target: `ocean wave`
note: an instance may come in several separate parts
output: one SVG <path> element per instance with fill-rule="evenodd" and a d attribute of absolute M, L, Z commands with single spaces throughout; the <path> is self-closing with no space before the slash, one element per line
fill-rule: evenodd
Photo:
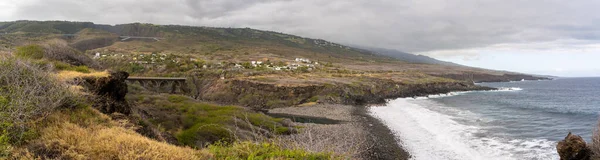
<path fill-rule="evenodd" d="M 500 87 L 496 90 L 490 90 L 493 91 L 520 91 L 524 89 L 517 87 Z"/>
<path fill-rule="evenodd" d="M 433 94 L 425 96 L 419 96 L 408 98 L 409 99 L 422 99 L 439 98 L 450 97 L 459 95 L 463 95 L 468 93 L 479 92 L 498 92 L 517 91 L 521 91 L 524 89 L 517 87 L 499 87 L 499 88 L 492 90 L 474 91 L 458 91 L 440 94 Z"/>
<path fill-rule="evenodd" d="M 437 159 L 462 160 L 491 159 L 558 159 L 554 149 L 555 142 L 543 139 L 510 139 L 499 137 L 490 137 L 481 126 L 460 123 L 460 120 L 469 119 L 486 119 L 472 113 L 459 111 L 455 108 L 444 106 L 433 101 L 420 99 L 400 98 L 389 102 L 387 106 L 375 107 L 370 108 L 370 113 L 384 122 L 389 128 L 395 132 L 397 137 L 401 140 L 401 145 L 412 155 L 414 160 Z"/>

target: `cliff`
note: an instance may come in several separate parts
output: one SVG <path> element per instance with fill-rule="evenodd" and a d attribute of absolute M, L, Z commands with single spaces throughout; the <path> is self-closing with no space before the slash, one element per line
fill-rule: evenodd
<path fill-rule="evenodd" d="M 331 103 L 353 105 L 376 104 L 385 103 L 387 99 L 402 97 L 424 96 L 432 94 L 440 94 L 455 91 L 482 90 L 491 90 L 492 88 L 475 85 L 471 82 L 447 80 L 449 81 L 438 81 L 419 83 L 411 83 L 387 79 L 368 77 L 363 77 L 360 82 L 346 83 L 316 83 L 318 82 L 295 84 L 291 83 L 285 84 L 263 82 L 244 79 L 232 79 L 226 80 L 216 79 L 199 81 L 195 86 L 200 86 L 197 99 L 209 101 L 214 101 L 220 103 L 241 105 L 257 109 L 266 109 L 298 105 L 308 103 Z"/>

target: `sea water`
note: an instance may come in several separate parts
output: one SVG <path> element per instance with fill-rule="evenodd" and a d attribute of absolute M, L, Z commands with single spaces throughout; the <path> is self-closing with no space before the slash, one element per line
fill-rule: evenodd
<path fill-rule="evenodd" d="M 494 91 L 457 92 L 440 95 L 431 95 L 426 97 L 402 98 L 391 100 L 384 106 L 370 107 L 370 114 L 378 118 L 396 134 L 400 144 L 412 155 L 412 159 L 421 160 L 452 159 L 450 160 L 511 159 L 520 160 L 525 159 L 538 160 L 559 159 L 555 148 L 558 141 L 562 140 L 570 132 L 581 136 L 589 142 L 598 120 L 598 113 L 600 109 L 600 78 L 563 78 L 550 81 L 526 81 L 499 83 L 483 83 L 478 85 L 500 88 Z"/>

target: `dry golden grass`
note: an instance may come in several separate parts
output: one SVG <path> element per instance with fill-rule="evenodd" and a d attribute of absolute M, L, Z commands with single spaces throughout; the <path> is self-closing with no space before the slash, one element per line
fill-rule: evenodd
<path fill-rule="evenodd" d="M 109 74 L 107 70 L 99 72 L 97 71 L 93 71 L 90 73 L 84 73 L 73 71 L 61 71 L 56 74 L 57 78 L 63 82 L 72 80 L 76 78 L 83 77 L 107 77 Z"/>
<path fill-rule="evenodd" d="M 66 122 L 53 126 L 51 126 L 43 130 L 40 140 L 45 147 L 53 151 L 59 151 L 62 157 L 68 159 L 171 159 L 175 160 L 204 159 L 209 159 L 212 155 L 204 150 L 196 150 L 189 148 L 180 147 L 152 140 L 132 131 L 119 127 L 91 126 L 84 128 L 72 123 Z"/>
<path fill-rule="evenodd" d="M 90 73 L 84 73 L 73 71 L 61 71 L 53 75 L 61 82 L 65 83 L 71 81 L 72 81 L 76 78 L 85 77 L 107 77 L 109 74 L 107 70 L 99 72 L 97 71 L 93 71 Z M 79 94 L 87 94 L 82 90 L 84 89 L 82 86 L 76 85 L 69 85 L 69 90 L 74 93 Z"/>

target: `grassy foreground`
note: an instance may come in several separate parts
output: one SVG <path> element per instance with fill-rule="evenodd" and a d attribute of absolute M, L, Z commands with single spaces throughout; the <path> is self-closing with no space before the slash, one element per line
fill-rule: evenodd
<path fill-rule="evenodd" d="M 198 135 L 199 128 L 193 128 L 199 124 L 214 124 L 227 123 L 236 118 L 234 113 L 245 112 L 238 108 L 198 104 L 184 97 L 170 96 L 164 98 L 165 107 L 172 107 L 179 112 L 183 112 L 182 116 L 188 129 L 177 131 L 178 137 L 185 145 L 193 147 L 179 146 L 149 138 L 137 133 L 130 122 L 119 121 L 91 107 L 90 101 L 85 99 L 89 93 L 75 91 L 72 86 L 59 77 L 78 76 L 71 72 L 59 74 L 52 63 L 38 63 L 42 61 L 50 61 L 42 57 L 17 58 L 3 52 L 0 56 L 0 65 L 3 69 L 0 76 L 0 159 L 333 159 L 337 158 L 330 153 L 312 153 L 298 149 L 286 149 L 273 142 L 265 141 L 229 141 L 221 143 L 213 143 L 204 148 L 188 144 L 187 138 L 188 132 L 195 133 L 189 135 Z M 283 130 L 281 126 L 262 124 L 278 120 L 262 121 L 269 118 L 250 114 L 252 124 L 266 129 Z M 198 119 L 203 114 L 216 114 L 210 119 Z M 207 120 L 218 120 L 220 115 L 225 121 L 207 122 Z M 105 74 L 88 71 L 95 73 L 81 75 L 93 75 L 100 76 Z"/>

